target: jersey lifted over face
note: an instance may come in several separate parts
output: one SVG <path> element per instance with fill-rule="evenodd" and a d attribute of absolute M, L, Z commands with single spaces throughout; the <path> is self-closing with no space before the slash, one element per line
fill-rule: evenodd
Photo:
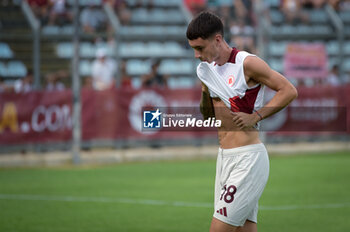
<path fill-rule="evenodd" d="M 251 113 L 255 110 L 257 110 L 263 106 L 263 98 L 264 86 L 260 84 L 250 87 L 247 85 L 244 73 L 243 62 L 247 56 L 255 56 L 243 51 L 239 51 L 234 47 L 228 61 L 228 62 L 220 66 L 212 62 L 213 63 L 201 62 L 197 68 L 197 74 L 199 78 L 208 88 L 212 98 L 219 98 L 224 102 L 226 106 L 230 108 L 232 112 L 240 112 Z"/>

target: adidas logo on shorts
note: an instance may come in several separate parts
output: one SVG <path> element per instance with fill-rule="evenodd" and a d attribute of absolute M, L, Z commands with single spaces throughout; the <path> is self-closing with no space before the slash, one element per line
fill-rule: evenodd
<path fill-rule="evenodd" d="M 227 217 L 227 212 L 226 207 L 224 207 L 216 211 L 218 213 L 226 217 Z"/>

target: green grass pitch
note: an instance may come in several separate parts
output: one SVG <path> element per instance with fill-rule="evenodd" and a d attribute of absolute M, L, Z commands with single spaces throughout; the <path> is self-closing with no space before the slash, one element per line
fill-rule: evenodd
<path fill-rule="evenodd" d="M 213 189 L 215 170 L 215 160 L 199 160 L 195 161 L 184 161 L 141 163 L 132 163 L 100 167 L 82 167 L 15 169 L 0 169 L 0 232 L 92 232 L 127 231 L 134 232 L 157 231 L 161 232 L 208 231 L 213 211 Z M 269 181 L 260 201 L 258 230 L 272 232 L 339 232 L 350 231 L 350 152 L 338 152 L 331 154 L 316 155 L 274 156 L 270 157 L 271 168 Z"/>

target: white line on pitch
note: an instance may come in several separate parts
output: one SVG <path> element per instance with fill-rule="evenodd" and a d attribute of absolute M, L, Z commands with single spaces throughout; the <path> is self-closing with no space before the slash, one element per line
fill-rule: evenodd
<path fill-rule="evenodd" d="M 207 203 L 185 202 L 178 202 L 180 201 L 171 202 L 158 200 L 140 199 L 119 198 L 97 197 L 87 197 L 65 196 L 60 196 L 38 195 L 14 194 L 0 194 L 0 199 L 7 200 L 18 200 L 49 201 L 53 201 L 76 202 L 88 202 L 111 203 L 125 203 L 130 204 L 153 205 L 161 205 L 191 207 L 212 207 L 212 203 Z"/>
<path fill-rule="evenodd" d="M 44 201 L 50 201 L 73 202 L 86 202 L 109 203 L 122 203 L 129 204 L 152 205 L 172 206 L 183 207 L 193 207 L 212 208 L 214 203 L 194 202 L 189 202 L 173 201 L 175 202 L 156 200 L 139 199 L 119 198 L 97 197 L 87 197 L 65 196 L 34 195 L 18 194 L 0 194 L 0 200 L 21 200 Z M 305 209 L 319 209 L 342 208 L 346 208 L 350 207 L 350 201 L 345 203 L 332 203 L 308 205 L 290 205 L 268 206 L 259 206 L 259 210 L 266 211 L 283 211 Z"/>

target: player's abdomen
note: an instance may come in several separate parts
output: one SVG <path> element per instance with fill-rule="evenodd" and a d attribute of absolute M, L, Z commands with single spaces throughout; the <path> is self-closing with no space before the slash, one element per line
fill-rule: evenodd
<path fill-rule="evenodd" d="M 233 117 L 229 108 L 218 98 L 213 98 L 213 103 L 215 111 L 215 115 L 216 119 L 221 120 L 222 123 L 220 128 L 218 128 L 218 134 L 220 146 L 221 148 L 226 149 L 238 147 L 253 144 L 261 143 L 258 132 L 253 128 L 249 130 L 241 130 L 234 125 L 232 121 Z"/>

